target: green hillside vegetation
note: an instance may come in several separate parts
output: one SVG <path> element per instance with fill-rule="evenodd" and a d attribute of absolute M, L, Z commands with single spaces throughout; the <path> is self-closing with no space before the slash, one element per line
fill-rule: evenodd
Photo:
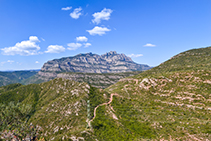
<path fill-rule="evenodd" d="M 13 83 L 15 84 L 11 84 L 4 86 L 0 87 L 0 93 L 5 92 L 11 90 L 13 90 L 18 87 L 22 85 L 23 84 L 17 83 Z"/>
<path fill-rule="evenodd" d="M 27 124 L 35 125 L 39 131 L 38 137 L 43 137 L 47 140 L 98 140 L 102 141 L 143 140 L 211 140 L 211 72 L 209 64 L 211 51 L 211 47 L 191 50 L 177 55 L 157 67 L 139 74 L 122 79 L 105 89 L 98 89 L 85 82 L 78 82 L 61 78 L 57 78 L 53 80 L 39 84 L 32 84 L 25 86 L 18 84 L 10 85 L 6 87 L 0 87 L 0 104 L 9 105 L 12 101 L 21 105 L 27 105 L 31 106 L 30 114 L 26 114 L 28 117 Z"/>
<path fill-rule="evenodd" d="M 24 123 L 25 127 L 30 126 L 31 123 L 36 126 L 40 133 L 38 137 L 44 136 L 46 140 L 52 139 L 57 140 L 64 138 L 74 139 L 78 137 L 84 138 L 88 138 L 93 140 L 96 138 L 90 130 L 87 130 L 87 100 L 91 100 L 91 104 L 90 113 L 92 119 L 93 113 L 95 107 L 102 102 L 108 101 L 109 93 L 104 94 L 104 91 L 93 87 L 83 82 L 81 83 L 60 78 L 58 78 L 48 82 L 37 84 L 23 85 L 17 84 L 13 84 L 6 86 L 0 87 L 1 92 L 0 97 L 0 102 L 3 107 L 11 107 L 11 102 L 18 105 L 17 109 L 26 105 L 31 108 L 27 114 L 27 119 L 24 115 L 19 121 L 16 120 L 20 118 L 13 119 L 13 122 L 6 123 L 14 128 L 8 128 L 6 133 L 10 133 L 12 129 L 15 131 L 19 130 L 19 126 L 12 126 L 14 122 L 14 124 L 22 125 Z M 0 114 L 4 114 L 4 113 L 7 108 L 1 108 Z M 3 135 L 5 128 L 0 129 L 0 135 Z M 18 111 L 11 113 L 20 115 Z M 28 134 L 25 134 L 20 137 L 22 137 Z"/>
<path fill-rule="evenodd" d="M 126 114 L 121 114 L 122 110 L 133 113 L 136 108 L 138 112 L 137 114 L 132 114 L 135 118 L 136 123 L 141 122 L 147 123 L 155 129 L 155 134 L 157 139 L 164 139 L 168 140 L 172 139 L 181 140 L 193 140 L 194 138 L 211 139 L 211 125 L 210 121 L 211 113 L 211 97 L 210 92 L 211 92 L 209 80 L 211 80 L 210 76 L 211 72 L 200 71 L 198 72 L 185 72 L 181 73 L 177 72 L 170 74 L 172 75 L 158 76 L 149 76 L 147 77 L 137 76 L 132 79 L 123 80 L 112 86 L 106 89 L 110 93 L 117 93 L 124 97 L 124 99 L 118 98 L 117 102 L 131 101 L 127 104 L 122 104 L 122 107 L 116 106 L 112 103 L 113 108 L 120 122 L 120 117 Z M 127 120 L 132 120 L 132 117 L 128 117 Z M 131 106 L 131 104 L 133 108 L 127 108 Z M 135 81 L 138 80 L 138 83 Z"/>
<path fill-rule="evenodd" d="M 28 78 L 36 74 L 37 74 L 38 71 L 16 71 L 12 72 L 0 72 L 0 86 L 3 86 L 14 83 L 23 83 L 21 82 Z"/>
<path fill-rule="evenodd" d="M 124 97 L 124 99 L 132 101 L 128 104 L 122 104 L 126 107 L 127 111 L 131 111 L 127 108 L 133 105 L 131 112 L 135 109 L 138 109 L 139 114 L 134 114 L 137 122 L 148 122 L 155 130 L 156 139 L 164 139 L 171 140 L 169 139 L 184 140 L 194 140 L 198 139 L 207 140 L 205 139 L 211 140 L 211 124 L 210 120 L 211 114 L 211 74 L 209 60 L 211 61 L 211 57 L 209 57 L 211 53 L 211 47 L 207 48 L 190 50 L 177 55 L 157 67 L 153 68 L 138 75 L 123 79 L 106 89 L 109 93 L 117 93 Z M 117 113 L 121 112 L 124 108 L 116 107 L 112 105 L 115 112 Z M 120 119 L 122 115 L 115 115 Z M 117 97 L 119 102 L 122 100 Z"/>
<path fill-rule="evenodd" d="M 46 82 L 56 78 L 56 77 L 63 78 L 76 81 L 79 82 L 85 82 L 93 86 L 93 87 L 102 88 L 106 88 L 111 85 L 117 82 L 118 82 L 118 80 L 126 77 L 135 75 L 143 72 L 141 71 L 133 71 L 131 72 L 113 73 L 90 73 L 72 72 L 67 72 L 63 73 L 55 72 L 47 72 L 49 76 L 42 76 L 38 74 L 35 75 L 29 78 L 22 81 L 23 84 L 33 84 L 31 83 L 38 84 L 44 82 Z"/>
<path fill-rule="evenodd" d="M 0 132 L 0 137 L 2 137 L 7 140 L 11 140 L 16 136 L 17 138 L 22 140 L 23 139 L 28 136 L 36 137 L 37 131 L 33 126 L 34 125 L 29 125 L 27 122 L 29 118 L 32 111 L 32 109 L 31 105 L 18 103 L 11 102 L 7 104 L 8 105 L 0 103 L 0 131 L 4 131 L 2 132 Z"/>
<path fill-rule="evenodd" d="M 211 66 L 211 47 L 205 47 L 207 48 L 194 49 L 183 52 L 178 54 L 174 56 L 170 59 L 163 63 L 162 63 L 158 66 L 146 71 L 146 74 L 164 73 L 178 71 L 184 71 L 191 70 L 195 71 L 200 70 L 210 70 Z"/>

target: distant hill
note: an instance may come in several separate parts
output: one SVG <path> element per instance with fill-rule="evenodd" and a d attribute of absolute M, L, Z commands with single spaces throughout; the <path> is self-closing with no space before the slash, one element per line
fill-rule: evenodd
<path fill-rule="evenodd" d="M 33 111 L 28 118 L 28 123 L 31 123 L 40 129 L 39 137 L 43 137 L 47 140 L 88 140 L 92 141 L 97 140 L 109 140 L 114 141 L 131 140 L 211 140 L 211 124 L 210 120 L 211 114 L 211 72 L 209 62 L 211 59 L 211 54 L 210 47 L 186 51 L 175 56 L 169 60 L 156 67 L 133 76 L 121 79 L 116 83 L 105 89 L 97 89 L 84 82 L 79 83 L 72 80 L 68 80 L 63 78 L 58 78 L 39 84 L 34 84 L 26 85 L 16 84 L 0 87 L 0 107 L 2 103 L 6 104 L 12 101 L 27 105 L 32 105 Z M 64 74 L 57 73 L 71 77 L 72 73 L 66 71 Z M 86 76 L 82 73 L 78 73 L 81 78 Z"/>
<path fill-rule="evenodd" d="M 174 56 L 168 60 L 162 63 L 158 66 L 153 68 L 145 73 L 146 74 L 153 73 L 151 74 L 165 73 L 179 71 L 195 70 L 193 71 L 202 70 L 210 70 L 211 68 L 211 47 L 205 47 L 207 48 L 193 49 L 189 50 L 178 54 Z"/>
<path fill-rule="evenodd" d="M 173 57 L 172 58 L 156 67 L 137 75 L 130 77 L 121 79 L 119 82 L 105 89 L 109 93 L 116 93 L 120 95 L 120 97 L 116 97 L 115 101 L 113 101 L 111 105 L 115 112 L 114 112 L 119 120 L 105 121 L 105 117 L 108 118 L 103 112 L 98 111 L 98 127 L 100 124 L 107 125 L 107 128 L 113 128 L 113 132 L 117 132 L 124 129 L 118 128 L 119 123 L 127 126 L 124 121 L 133 121 L 137 124 L 141 124 L 146 123 L 155 130 L 153 134 L 155 135 L 157 140 L 211 140 L 211 124 L 210 120 L 211 114 L 211 64 L 210 66 L 211 58 L 211 47 L 194 49 L 183 52 Z M 104 125 L 101 129 L 96 130 L 102 138 L 106 138 L 107 131 L 104 135 L 100 134 L 103 130 Z M 107 107 L 102 107 L 101 110 L 106 111 Z M 131 114 L 133 116 L 125 116 Z M 103 124 L 99 122 L 103 120 Z"/>
<path fill-rule="evenodd" d="M 85 82 L 97 88 L 106 88 L 111 85 L 117 82 L 121 79 L 126 77 L 135 75 L 143 72 L 141 71 L 134 71 L 130 72 L 114 73 L 85 73 L 75 72 L 57 73 L 52 73 L 54 72 L 47 73 L 47 72 L 42 75 L 37 74 L 29 78 L 22 81 L 23 84 L 38 84 L 40 83 L 49 81 L 56 78 L 62 78 L 72 80 L 79 82 Z"/>
<path fill-rule="evenodd" d="M 1 72 L 11 72 L 24 71 L 40 71 L 42 69 L 31 69 L 27 70 L 5 70 Z"/>
<path fill-rule="evenodd" d="M 35 70 L 31 70 L 29 71 L 17 71 L 5 72 L 1 72 L 0 70 L 0 86 L 3 86 L 14 83 L 20 83 L 24 80 L 38 73 L 39 72 Z"/>

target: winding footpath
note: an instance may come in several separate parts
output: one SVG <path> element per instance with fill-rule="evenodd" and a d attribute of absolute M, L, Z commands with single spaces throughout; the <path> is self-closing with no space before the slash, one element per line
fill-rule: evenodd
<path fill-rule="evenodd" d="M 96 115 L 96 111 L 99 106 L 107 105 L 111 103 L 113 99 L 113 97 L 114 95 L 119 96 L 119 94 L 115 93 L 111 94 L 109 102 L 105 103 L 103 103 L 99 105 L 96 107 L 95 106 L 94 112 L 94 116 L 88 123 L 89 127 L 91 127 L 91 122 L 95 119 Z"/>

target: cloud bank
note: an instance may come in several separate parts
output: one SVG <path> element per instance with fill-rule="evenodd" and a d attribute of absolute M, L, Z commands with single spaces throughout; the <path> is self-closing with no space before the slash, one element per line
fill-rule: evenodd
<path fill-rule="evenodd" d="M 15 44 L 15 46 L 10 47 L 6 47 L 2 49 L 0 50 L 2 50 L 2 54 L 5 55 L 17 55 L 15 54 L 28 56 L 30 55 L 34 55 L 38 54 L 38 52 L 40 49 L 39 45 L 37 45 L 37 42 L 40 42 L 38 38 L 35 36 L 31 36 L 30 35 L 29 40 L 23 41 L 19 43 L 19 42 Z"/>

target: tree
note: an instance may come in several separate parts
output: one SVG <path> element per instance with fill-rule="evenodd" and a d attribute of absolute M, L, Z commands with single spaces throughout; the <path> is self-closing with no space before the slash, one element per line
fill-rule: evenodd
<path fill-rule="evenodd" d="M 35 127 L 31 124 L 28 123 L 28 120 L 32 111 L 32 107 L 31 105 L 18 103 L 16 104 L 13 102 L 11 102 L 7 104 L 9 105 L 4 104 L 0 104 L 0 134 L 2 139 L 10 139 L 15 138 L 18 140 L 23 139 L 27 137 L 32 137 L 36 136 L 37 131 Z"/>

